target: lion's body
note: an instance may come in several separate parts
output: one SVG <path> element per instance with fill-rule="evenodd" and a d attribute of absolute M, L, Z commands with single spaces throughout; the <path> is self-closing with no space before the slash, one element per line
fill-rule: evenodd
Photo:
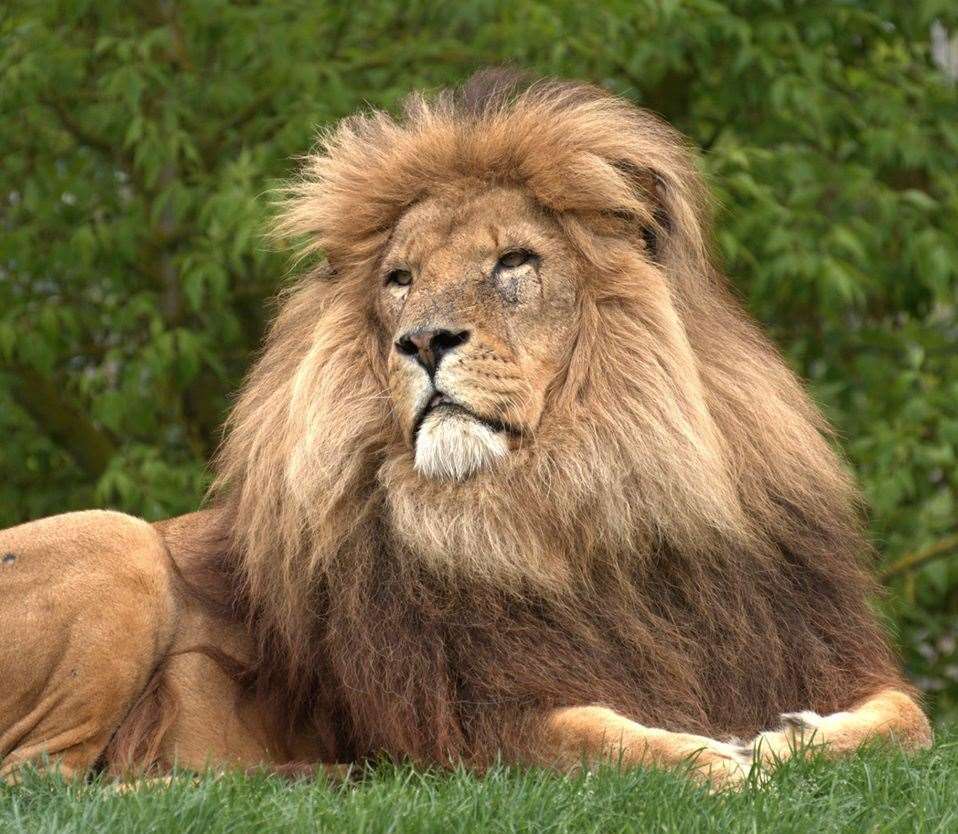
<path fill-rule="evenodd" d="M 0 773 L 8 773 L 20 763 L 45 753 L 62 756 L 64 768 L 85 770 L 97 759 L 167 653 L 173 638 L 174 618 L 168 565 L 162 544 L 147 524 L 115 513 L 90 512 L 47 519 L 0 533 L 0 627 L 3 633 L 0 660 Z"/>
<path fill-rule="evenodd" d="M 283 215 L 282 230 L 308 236 L 329 262 L 288 294 L 231 419 L 211 511 L 158 525 L 128 547 L 113 543 L 112 526 L 137 522 L 96 517 L 103 554 L 82 553 L 108 588 L 111 560 L 154 558 L 156 623 L 131 632 L 137 660 L 97 737 L 109 766 L 226 764 L 355 761 L 374 755 L 483 767 L 494 759 L 565 766 L 620 750 L 629 762 L 677 763 L 694 752 L 719 779 L 736 780 L 754 751 L 721 740 L 760 736 L 764 752 L 780 752 L 809 727 L 840 751 L 880 732 L 913 746 L 931 737 L 873 614 L 853 486 L 823 438 L 824 423 L 786 366 L 729 295 L 708 260 L 701 185 L 682 143 L 656 119 L 589 88 L 548 82 L 521 93 L 494 76 L 434 105 L 415 99 L 401 123 L 379 114 L 349 120 L 325 141 Z M 0 550 L 17 551 L 31 535 L 29 526 L 0 534 Z M 0 598 L 20 562 L 0 573 Z M 776 733 L 781 714 L 803 713 Z M 57 543 L 42 558 L 55 565 Z"/>
<path fill-rule="evenodd" d="M 193 540 L 204 535 L 213 514 L 199 513 L 154 526 L 122 514 L 93 511 L 59 516 L 0 532 L 0 550 L 8 559 L 0 573 L 0 627 L 5 635 L 0 661 L 4 684 L 0 691 L 0 775 L 9 774 L 22 763 L 47 755 L 57 759 L 68 774 L 101 765 L 121 775 L 147 762 L 169 768 L 175 763 L 188 768 L 278 766 L 294 762 L 335 761 L 331 738 L 318 733 L 314 725 L 291 728 L 281 704 L 268 704 L 255 697 L 236 672 L 251 661 L 256 648 L 242 622 L 184 590 L 177 563 L 191 565 Z"/>
<path fill-rule="evenodd" d="M 396 640 L 411 637 L 393 617 L 379 622 L 383 651 L 407 651 L 399 679 L 368 682 L 363 690 L 345 690 L 335 663 L 324 665 L 329 678 L 314 692 L 307 712 L 256 692 L 248 672 L 256 656 L 256 644 L 245 625 L 216 600 L 200 598 L 180 579 L 178 564 L 188 571 L 202 570 L 203 553 L 194 546 L 217 534 L 221 522 L 216 513 L 199 513 L 151 527 L 128 516 L 94 511 L 55 517 L 0 533 L 0 551 L 9 558 L 0 574 L 0 627 L 7 636 L 0 660 L 6 684 L 0 697 L 0 777 L 12 775 L 20 765 L 49 756 L 68 775 L 102 767 L 118 775 L 182 767 L 195 769 L 309 766 L 360 761 L 363 755 L 387 750 L 429 762 L 457 755 L 481 767 L 493 751 L 515 761 L 573 766 L 590 747 L 614 756 L 636 725 L 620 716 L 643 720 L 642 759 L 670 766 L 713 746 L 720 755 L 738 756 L 737 749 L 688 732 L 691 728 L 722 735 L 721 726 L 698 714 L 671 721 L 656 698 L 636 699 L 649 682 L 632 680 L 632 693 L 619 683 L 623 666 L 610 668 L 605 682 L 595 674 L 595 660 L 609 653 L 611 641 L 597 654 L 594 636 L 570 653 L 571 635 L 551 644 L 504 641 L 489 659 L 491 679 L 467 695 L 497 700 L 466 702 L 462 694 L 444 705 L 442 688 L 429 686 L 444 676 L 415 656 L 427 645 L 431 657 L 451 668 L 455 647 L 477 672 L 482 668 L 481 647 L 498 641 L 472 605 L 454 629 L 397 647 Z M 927 744 L 927 723 L 905 693 L 886 689 L 877 702 L 824 719 L 835 725 L 832 742 L 839 751 L 852 749 L 886 726 L 906 746 Z M 543 681 L 569 680 L 540 695 L 540 703 L 602 702 L 602 707 L 556 709 L 557 730 L 537 713 L 504 703 L 502 691 L 521 691 L 523 678 L 529 691 Z M 762 751 L 766 756 L 788 756 L 795 739 L 791 732 L 763 734 Z M 372 675 L 379 669 L 359 654 L 340 658 Z M 812 704 L 827 714 L 829 705 L 800 698 L 778 702 L 778 708 Z M 775 726 L 778 715 L 770 716 L 741 727 L 749 737 L 756 727 Z M 396 715 L 393 685 L 403 686 L 402 714 Z M 465 747 L 462 726 L 471 728 L 473 749 Z M 407 623 L 422 615 L 414 606 L 401 619 Z M 568 661 L 584 656 L 585 675 Z M 712 777 L 735 780 L 736 774 L 715 770 Z M 542 634 L 538 615 L 530 633 Z M 610 634 L 628 633 L 619 623 Z M 436 745 L 422 741 L 435 732 Z M 344 684 L 355 688 L 358 675 Z"/>

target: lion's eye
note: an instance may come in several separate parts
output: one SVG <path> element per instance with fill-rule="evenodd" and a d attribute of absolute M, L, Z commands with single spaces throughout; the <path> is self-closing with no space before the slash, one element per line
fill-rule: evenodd
<path fill-rule="evenodd" d="M 512 250 L 501 255 L 497 263 L 497 268 L 508 268 L 506 269 L 516 268 L 530 262 L 535 257 L 534 253 L 527 250 Z"/>
<path fill-rule="evenodd" d="M 412 282 L 412 273 L 408 270 L 400 269 L 396 269 L 389 272 L 386 277 L 386 284 L 404 287 L 409 286 Z"/>

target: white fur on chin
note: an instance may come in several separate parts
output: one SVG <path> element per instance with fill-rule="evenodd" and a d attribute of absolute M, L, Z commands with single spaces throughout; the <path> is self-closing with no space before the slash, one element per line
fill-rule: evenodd
<path fill-rule="evenodd" d="M 415 469 L 428 478 L 462 480 L 506 457 L 509 451 L 508 443 L 503 435 L 468 415 L 442 409 L 428 414 L 418 432 L 415 450 Z"/>

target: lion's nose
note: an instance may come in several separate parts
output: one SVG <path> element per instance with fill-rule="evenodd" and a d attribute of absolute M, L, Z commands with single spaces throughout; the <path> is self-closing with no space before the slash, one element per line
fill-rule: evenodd
<path fill-rule="evenodd" d="M 453 351 L 461 345 L 468 341 L 470 334 L 469 330 L 425 329 L 420 328 L 403 334 L 395 343 L 396 350 L 401 354 L 414 359 L 431 374 L 435 372 L 444 356 Z"/>

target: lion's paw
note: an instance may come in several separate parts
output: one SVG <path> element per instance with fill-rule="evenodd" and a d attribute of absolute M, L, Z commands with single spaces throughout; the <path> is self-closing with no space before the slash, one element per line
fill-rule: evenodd
<path fill-rule="evenodd" d="M 806 755 L 811 751 L 824 745 L 850 714 L 843 712 L 823 716 L 813 711 L 809 710 L 780 714 L 781 727 L 777 730 L 762 732 L 749 745 L 754 760 L 766 764 L 774 764 L 797 755 Z"/>
<path fill-rule="evenodd" d="M 813 733 L 821 727 L 824 720 L 822 716 L 815 712 L 810 710 L 788 713 L 781 713 L 780 718 L 783 729 L 789 729 L 795 732 L 803 734 Z"/>
<path fill-rule="evenodd" d="M 711 790 L 718 791 L 734 789 L 740 787 L 748 777 L 753 761 L 751 745 L 744 745 L 737 742 L 722 742 L 709 739 L 705 743 L 690 753 L 689 758 L 692 763 L 692 775 L 709 783 Z"/>

